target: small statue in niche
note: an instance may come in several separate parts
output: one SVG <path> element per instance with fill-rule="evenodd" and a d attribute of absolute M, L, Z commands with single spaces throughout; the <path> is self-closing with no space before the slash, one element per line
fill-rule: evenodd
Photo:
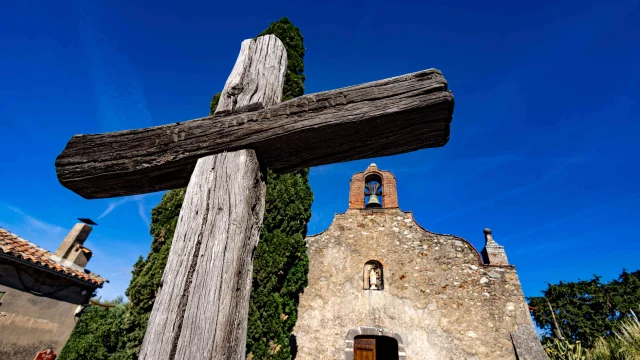
<path fill-rule="evenodd" d="M 379 261 L 371 260 L 364 264 L 363 275 L 363 290 L 382 290 L 384 287 L 383 272 L 383 268 Z"/>
<path fill-rule="evenodd" d="M 369 276 L 370 285 L 369 289 L 374 290 L 378 290 L 377 286 L 378 284 L 377 279 L 378 275 L 376 271 L 376 268 L 371 268 Z"/>

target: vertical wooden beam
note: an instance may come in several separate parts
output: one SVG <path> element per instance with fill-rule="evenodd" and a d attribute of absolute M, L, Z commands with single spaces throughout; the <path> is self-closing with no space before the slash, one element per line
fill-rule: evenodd
<path fill-rule="evenodd" d="M 209 156 L 199 159 L 189 182 L 160 289 L 157 295 L 139 356 L 140 360 L 209 359 L 245 359 L 248 308 L 252 273 L 252 255 L 258 241 L 264 209 L 265 185 L 254 150 L 240 150 Z M 240 54 L 224 88 L 216 113 L 230 113 L 266 107 L 280 102 L 287 61 L 286 51 L 281 41 L 271 34 L 254 40 L 245 40 L 242 44 Z"/>

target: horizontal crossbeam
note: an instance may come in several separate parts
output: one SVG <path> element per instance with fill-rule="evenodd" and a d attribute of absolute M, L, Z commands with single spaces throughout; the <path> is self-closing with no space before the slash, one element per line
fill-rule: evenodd
<path fill-rule="evenodd" d="M 443 146 L 448 142 L 454 104 L 453 97 L 441 72 L 435 68 L 401 76 L 340 89 L 306 95 L 264 109 L 220 116 L 213 116 L 156 127 L 100 134 L 74 135 L 56 161 L 56 171 L 61 184 L 85 198 L 104 198 L 140 194 L 186 186 L 198 159 L 209 155 L 242 149 L 253 149 L 264 164 L 277 173 L 282 173 L 313 166 L 379 156 L 392 155 L 426 148 Z"/>

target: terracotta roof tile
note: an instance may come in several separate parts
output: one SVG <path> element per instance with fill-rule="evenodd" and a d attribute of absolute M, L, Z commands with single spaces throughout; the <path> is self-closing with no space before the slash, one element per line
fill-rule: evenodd
<path fill-rule="evenodd" d="M 21 238 L 5 229 L 0 228 L 0 252 L 14 257 L 20 259 L 26 260 L 36 265 L 54 270 L 63 274 L 77 278 L 91 283 L 100 287 L 109 280 L 107 280 L 94 273 L 90 273 L 80 271 L 61 265 L 50 257 L 52 254 L 48 251 L 28 241 Z"/>

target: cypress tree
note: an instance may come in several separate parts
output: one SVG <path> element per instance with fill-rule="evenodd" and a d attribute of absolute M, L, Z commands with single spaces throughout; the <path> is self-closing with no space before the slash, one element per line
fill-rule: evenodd
<path fill-rule="evenodd" d="M 310 211 L 313 195 L 308 183 L 308 170 L 278 176 L 268 171 L 265 215 L 259 244 L 254 255 L 254 264 L 247 337 L 247 350 L 248 358 L 267 359 L 291 359 L 295 349 L 290 337 L 297 319 L 297 310 L 299 295 L 307 284 L 308 261 L 304 239 L 306 235 L 306 225 L 310 218 Z"/>
<path fill-rule="evenodd" d="M 297 308 L 299 295 L 307 284 L 308 262 L 304 240 L 311 215 L 311 205 L 313 197 L 308 181 L 307 169 L 279 176 L 268 170 L 265 215 L 259 243 L 255 253 L 247 339 L 247 358 L 268 359 L 292 359 L 292 346 L 290 335 L 297 318 Z M 134 267 L 132 281 L 126 293 L 130 301 L 126 306 L 124 318 L 124 336 L 116 359 L 134 359 L 138 355 L 161 277 L 167 260 L 181 205 L 184 199 L 185 189 L 168 191 L 152 212 L 151 234 L 153 238 L 151 249 L 146 259 L 140 258 Z M 304 94 L 303 39 L 300 31 L 286 17 L 273 23 L 259 35 L 274 34 L 283 42 L 287 50 L 288 61 L 283 90 L 283 102 Z M 213 96 L 210 105 L 210 115 L 214 112 L 220 96 L 219 92 Z"/>

